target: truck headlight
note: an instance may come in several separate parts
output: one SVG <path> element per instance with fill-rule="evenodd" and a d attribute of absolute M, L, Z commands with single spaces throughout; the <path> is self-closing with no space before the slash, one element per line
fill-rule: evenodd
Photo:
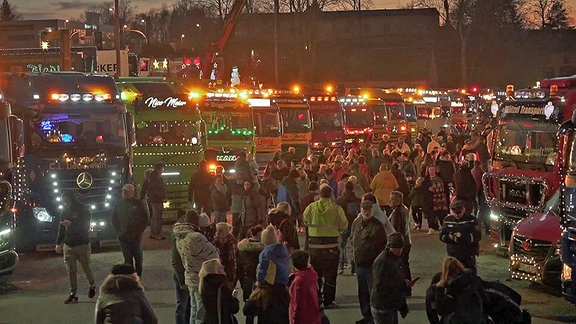
<path fill-rule="evenodd" d="M 52 217 L 45 208 L 41 207 L 34 207 L 33 210 L 33 214 L 36 219 L 41 222 L 52 222 L 53 218 Z"/>
<path fill-rule="evenodd" d="M 12 230 L 10 228 L 6 228 L 8 229 L 0 230 L 0 239 L 4 239 L 2 238 L 9 236 Z"/>
<path fill-rule="evenodd" d="M 490 215 L 490 219 L 493 221 L 498 221 L 499 219 L 499 218 L 498 214 L 492 213 L 491 211 Z"/>

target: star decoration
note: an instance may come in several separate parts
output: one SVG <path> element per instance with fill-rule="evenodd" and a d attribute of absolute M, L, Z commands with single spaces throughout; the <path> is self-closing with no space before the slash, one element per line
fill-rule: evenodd
<path fill-rule="evenodd" d="M 168 67 L 168 62 L 166 58 L 165 58 L 162 63 L 162 67 L 163 69 L 167 69 Z"/>
<path fill-rule="evenodd" d="M 154 60 L 153 65 L 154 69 L 159 69 L 159 62 L 156 60 Z"/>

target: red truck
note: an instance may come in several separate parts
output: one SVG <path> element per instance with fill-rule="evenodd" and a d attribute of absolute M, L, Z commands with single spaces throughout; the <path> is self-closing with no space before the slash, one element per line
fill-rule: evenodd
<path fill-rule="evenodd" d="M 576 97 L 571 88 L 561 86 L 567 85 L 564 78 L 543 80 L 538 88 L 515 91 L 512 85 L 507 87 L 507 98 L 495 110 L 497 123 L 491 135 L 491 161 L 490 170 L 482 177 L 487 201 L 491 208 L 491 237 L 499 254 L 506 255 L 508 251 L 508 242 L 512 234 L 512 230 L 520 220 L 540 209 L 559 187 L 563 163 L 566 151 L 558 148 L 565 147 L 565 137 L 556 137 L 562 121 L 571 117 Z"/>
<path fill-rule="evenodd" d="M 326 148 L 343 148 L 345 139 L 344 130 L 343 110 L 340 102 L 335 94 L 325 93 L 306 94 L 310 109 L 312 124 L 312 133 L 310 143 L 310 149 L 315 153 L 320 153 Z"/>

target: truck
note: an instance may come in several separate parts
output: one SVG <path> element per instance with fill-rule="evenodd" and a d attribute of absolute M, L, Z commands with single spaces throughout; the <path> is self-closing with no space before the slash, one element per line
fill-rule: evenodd
<path fill-rule="evenodd" d="M 255 159 L 255 131 L 253 117 L 253 111 L 248 102 L 248 95 L 244 92 L 239 92 L 231 88 L 221 88 L 219 89 L 208 89 L 207 92 L 200 95 L 195 99 L 205 126 L 202 131 L 205 148 L 205 157 L 211 171 L 215 171 L 217 166 L 224 166 L 224 172 L 235 173 L 234 165 L 240 152 L 250 153 Z"/>
<path fill-rule="evenodd" d="M 349 95 L 339 99 L 343 107 L 344 117 L 344 128 L 345 144 L 346 148 L 362 143 L 367 144 L 372 143 L 373 137 L 374 117 L 371 110 L 368 106 L 366 101 L 361 97 Z"/>
<path fill-rule="evenodd" d="M 272 159 L 275 152 L 281 150 L 281 140 L 282 132 L 280 114 L 278 106 L 272 102 L 271 93 L 274 91 L 270 89 L 254 89 L 248 91 L 249 95 L 248 101 L 252 110 L 255 129 L 255 135 L 254 139 L 256 152 L 258 152 L 255 158 L 259 166 L 264 167 L 266 163 Z"/>
<path fill-rule="evenodd" d="M 508 97 L 499 106 L 495 105 L 496 123 L 491 135 L 490 151 L 491 157 L 490 170 L 483 175 L 483 186 L 487 201 L 491 209 L 491 229 L 490 234 L 497 252 L 504 256 L 508 255 L 508 244 L 514 227 L 519 221 L 540 208 L 559 187 L 561 170 L 567 151 L 557 149 L 564 144 L 564 137 L 556 137 L 563 119 L 571 115 L 574 105 L 574 99 L 569 91 L 560 96 L 557 85 L 552 84 L 550 88 L 538 88 L 515 91 L 512 85 L 507 86 Z"/>
<path fill-rule="evenodd" d="M 317 92 L 307 94 L 307 100 L 309 104 L 312 122 L 312 131 L 310 145 L 312 152 L 319 154 L 326 148 L 334 149 L 335 148 L 344 148 L 344 144 L 345 137 L 344 133 L 343 112 L 342 106 L 336 94 Z"/>
<path fill-rule="evenodd" d="M 282 151 L 287 151 L 289 147 L 294 147 L 296 159 L 300 159 L 307 156 L 310 142 L 312 138 L 312 129 L 310 112 L 310 108 L 308 102 L 304 96 L 297 91 L 291 90 L 276 90 L 272 97 L 274 104 L 279 108 L 282 124 L 282 130 L 281 143 Z M 290 161 L 285 162 L 290 163 Z"/>
<path fill-rule="evenodd" d="M 574 112 L 570 120 L 563 125 L 565 130 L 562 134 L 567 140 L 563 141 L 565 145 L 559 148 L 567 152 L 565 161 L 566 167 L 564 170 L 560 193 L 560 220 L 561 226 L 560 249 L 560 253 L 562 265 L 560 280 L 562 293 L 565 299 L 576 305 L 576 237 L 576 207 L 575 203 L 576 199 L 576 138 L 575 134 L 576 128 L 576 112 Z"/>
<path fill-rule="evenodd" d="M 72 191 L 84 206 L 91 211 L 90 238 L 95 248 L 117 244 L 116 235 L 110 220 L 114 205 L 121 196 L 121 187 L 132 180 L 129 139 L 133 132 L 131 118 L 127 113 L 113 78 L 76 72 L 44 72 L 31 73 L 3 74 L 3 83 L 7 84 L 6 97 L 24 130 L 14 144 L 20 155 L 12 169 L 14 192 L 13 196 L 16 219 L 15 234 L 16 246 L 19 251 L 53 251 L 58 234 L 61 211 L 64 207 L 61 198 L 63 192 Z"/>
<path fill-rule="evenodd" d="M 167 197 L 164 203 L 164 209 L 163 216 L 164 220 L 175 220 L 179 209 L 189 209 L 188 198 L 188 183 L 198 164 L 204 158 L 205 142 L 203 138 L 203 131 L 204 125 L 197 106 L 187 89 L 177 82 L 166 80 L 160 77 L 128 77 L 116 79 L 117 86 L 121 92 L 121 98 L 126 105 L 128 112 L 133 116 L 135 127 L 135 140 L 132 144 L 133 154 L 132 160 L 135 184 L 143 184 L 146 170 L 152 168 L 157 163 L 165 164 L 162 176 L 166 184 Z"/>
<path fill-rule="evenodd" d="M 17 265 L 19 258 L 15 246 L 15 238 L 14 234 L 15 220 L 14 208 L 12 203 L 13 191 L 11 183 L 12 179 L 11 172 L 9 167 L 19 156 L 19 148 L 13 145 L 13 139 L 17 139 L 21 136 L 22 127 L 17 126 L 22 124 L 16 117 L 11 115 L 10 106 L 5 99 L 3 92 L 0 89 L 0 193 L 0 283 L 4 281 L 13 272 Z"/>
<path fill-rule="evenodd" d="M 129 77 L 129 67 L 128 50 L 121 50 L 120 53 L 121 67 L 121 71 L 118 71 L 118 65 L 116 61 L 116 50 L 98 50 L 96 54 L 97 56 L 97 61 L 96 68 L 94 72 L 95 74 L 99 74 L 120 77 Z"/>

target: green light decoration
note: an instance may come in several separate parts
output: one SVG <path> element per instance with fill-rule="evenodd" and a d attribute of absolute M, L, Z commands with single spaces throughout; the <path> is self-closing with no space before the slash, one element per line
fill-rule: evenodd
<path fill-rule="evenodd" d="M 253 135 L 255 131 L 244 128 L 240 128 L 238 129 L 233 129 L 229 130 L 232 135 L 242 135 L 246 136 Z M 225 126 L 220 127 L 212 130 L 208 130 L 208 134 L 212 134 L 216 135 L 221 133 L 226 130 L 227 130 Z"/>

